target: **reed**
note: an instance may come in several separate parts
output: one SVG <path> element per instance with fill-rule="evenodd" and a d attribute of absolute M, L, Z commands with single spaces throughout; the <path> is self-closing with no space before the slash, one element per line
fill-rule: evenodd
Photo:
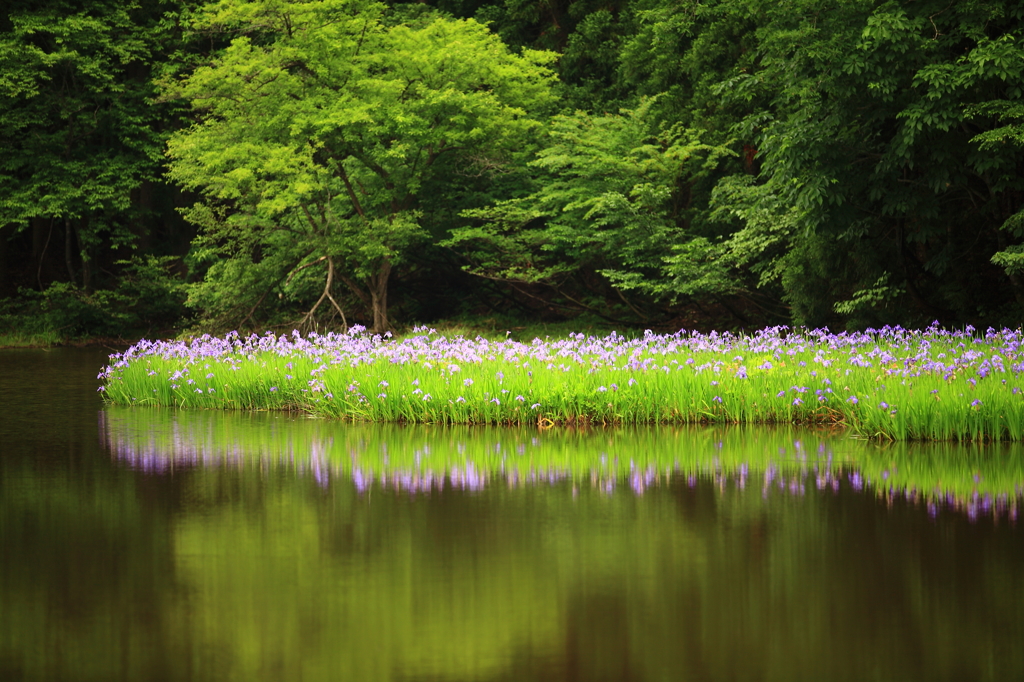
<path fill-rule="evenodd" d="M 934 325 L 922 331 L 891 327 L 850 334 L 776 327 L 750 334 L 646 333 L 641 337 L 571 335 L 528 343 L 444 336 L 424 327 L 400 341 L 356 330 L 344 335 L 200 337 L 189 342 L 142 342 L 115 356 L 99 376 L 106 400 L 113 404 L 256 410 L 294 410 L 324 417 L 373 422 L 514 425 L 701 423 L 823 423 L 844 426 L 865 437 L 896 440 L 1021 440 L 1024 435 L 1024 403 L 1020 330 L 950 331 Z"/>

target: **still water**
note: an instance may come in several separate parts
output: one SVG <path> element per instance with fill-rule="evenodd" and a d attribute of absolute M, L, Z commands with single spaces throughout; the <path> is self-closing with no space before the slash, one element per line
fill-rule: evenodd
<path fill-rule="evenodd" d="M 999 680 L 1024 678 L 1024 475 L 1024 451 L 1018 446 L 876 445 L 833 432 L 792 429 L 644 429 L 588 431 L 402 428 L 334 423 L 286 415 L 104 408 L 95 389 L 105 350 L 0 351 L 0 680 Z"/>

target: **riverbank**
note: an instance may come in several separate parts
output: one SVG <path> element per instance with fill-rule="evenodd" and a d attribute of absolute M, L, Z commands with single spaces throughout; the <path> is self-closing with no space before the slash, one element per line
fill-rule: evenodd
<path fill-rule="evenodd" d="M 0 349 L 7 348 L 49 348 L 63 345 L 63 341 L 56 333 L 33 333 L 11 332 L 9 333 L 0 333 Z"/>
<path fill-rule="evenodd" d="M 865 437 L 899 440 L 1021 440 L 1024 435 L 1024 404 L 1019 375 L 1023 368 L 1020 330 L 950 331 L 935 326 L 919 331 L 890 328 L 843 334 L 775 327 L 749 335 L 685 332 L 663 335 L 648 332 L 639 337 L 570 335 L 565 339 L 524 342 L 446 336 L 424 327 L 400 341 L 366 334 L 357 328 L 345 335 L 201 337 L 190 342 L 142 342 L 115 356 L 99 376 L 106 400 L 113 404 L 256 410 L 297 410 L 321 417 L 378 422 L 515 425 L 687 423 L 826 423 L 846 427 Z"/>

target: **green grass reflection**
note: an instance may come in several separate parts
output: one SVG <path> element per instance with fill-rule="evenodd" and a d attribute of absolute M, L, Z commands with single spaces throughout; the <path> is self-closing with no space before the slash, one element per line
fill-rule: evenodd
<path fill-rule="evenodd" d="M 419 493 L 453 487 L 476 491 L 492 485 L 516 486 L 570 481 L 576 490 L 585 485 L 611 493 L 621 488 L 638 495 L 675 477 L 713 478 L 719 485 L 803 493 L 808 486 L 838 490 L 841 485 L 926 505 L 933 514 L 942 506 L 965 511 L 970 517 L 1003 516 L 1015 521 L 1024 488 L 1024 446 L 1013 443 L 880 443 L 854 439 L 839 431 L 798 427 L 639 427 L 579 430 L 561 429 L 355 424 L 262 413 L 233 413 L 108 407 L 102 414 L 102 436 L 114 456 L 136 468 L 158 472 L 197 465 L 295 469 L 325 485 L 350 480 L 360 492 L 377 485 Z"/>

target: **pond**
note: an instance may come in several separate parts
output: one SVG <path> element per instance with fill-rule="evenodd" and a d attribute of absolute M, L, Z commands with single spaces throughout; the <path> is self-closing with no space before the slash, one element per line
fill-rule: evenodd
<path fill-rule="evenodd" d="M 284 414 L 103 407 L 95 378 L 109 350 L 0 351 L 0 680 L 675 680 L 792 679 L 975 680 L 1024 678 L 1024 450 L 1019 445 L 879 444 L 854 439 L 841 432 L 792 428 L 488 429 L 355 425 Z"/>

